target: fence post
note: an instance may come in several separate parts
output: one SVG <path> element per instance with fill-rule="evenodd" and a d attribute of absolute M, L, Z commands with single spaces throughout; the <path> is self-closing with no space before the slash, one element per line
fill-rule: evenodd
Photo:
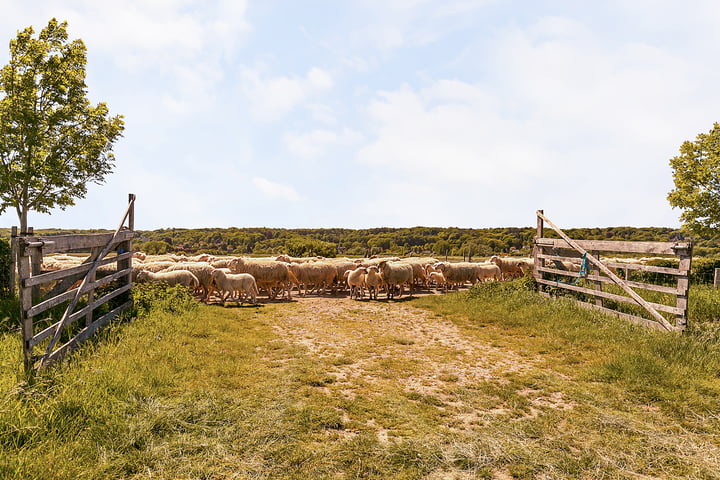
<path fill-rule="evenodd" d="M 90 289 L 87 293 L 87 305 L 90 307 L 95 299 L 95 293 L 94 289 Z M 89 308 L 85 319 L 86 326 L 89 326 L 93 320 L 94 308 Z M 96 260 L 101 252 L 101 247 L 95 247 L 91 249 L 90 255 L 90 259 Z M 93 283 L 97 280 L 96 272 L 92 272 L 89 279 L 89 283 Z"/>
<path fill-rule="evenodd" d="M 31 247 L 30 250 L 24 250 L 30 259 L 30 275 L 34 276 L 41 274 L 42 262 L 42 253 L 41 248 L 35 247 Z M 40 286 L 34 286 L 32 289 L 33 302 L 39 299 L 40 293 Z M 27 227 L 27 233 L 28 237 L 34 237 L 34 227 Z"/>
<path fill-rule="evenodd" d="M 533 272 L 535 279 L 539 279 L 542 277 L 542 273 L 538 271 L 538 267 L 544 267 L 545 263 L 543 259 L 538 258 L 538 254 L 542 253 L 542 248 L 537 244 L 537 240 L 544 237 L 544 221 L 540 215 L 545 211 L 539 209 L 538 212 L 537 219 L 535 241 L 533 247 Z M 537 287 L 538 292 L 543 292 L 543 286 L 538 282 Z"/>
<path fill-rule="evenodd" d="M 18 242 L 18 284 L 21 308 L 20 315 L 21 326 L 23 341 L 23 351 L 25 370 L 27 373 L 33 368 L 33 348 L 31 345 L 31 340 L 33 336 L 33 321 L 32 317 L 28 317 L 27 313 L 32 307 L 32 287 L 25 287 L 23 279 L 30 277 L 30 258 L 26 251 L 25 242 Z"/>
<path fill-rule="evenodd" d="M 130 231 L 134 231 L 134 202 L 136 198 L 135 194 L 130 193 L 128 197 L 128 202 L 131 203 L 128 213 L 128 228 Z M 118 253 L 123 252 L 133 254 L 133 244 L 132 239 L 118 244 Z M 132 255 L 129 259 L 118 261 L 116 265 L 117 271 L 132 268 Z M 132 275 L 130 274 L 117 280 L 121 287 L 132 283 Z M 121 301 L 124 302 L 132 299 L 129 291 L 120 297 Z"/>
<path fill-rule="evenodd" d="M 681 330 L 685 330 L 687 323 L 688 296 L 689 290 L 689 277 L 691 268 L 692 252 L 692 244 L 688 242 L 688 249 L 677 249 L 675 254 L 679 255 L 679 270 L 684 273 L 678 277 L 677 286 L 677 306 L 683 313 L 676 315 L 676 327 Z"/>
<path fill-rule="evenodd" d="M 720 268 L 715 268 L 714 273 L 714 286 L 716 287 L 720 287 Z"/>

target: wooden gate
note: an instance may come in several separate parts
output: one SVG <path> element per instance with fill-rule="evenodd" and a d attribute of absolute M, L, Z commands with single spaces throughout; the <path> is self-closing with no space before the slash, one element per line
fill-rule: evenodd
<path fill-rule="evenodd" d="M 578 300 L 581 305 L 612 313 L 640 324 L 670 331 L 686 329 L 687 322 L 689 279 L 692 256 L 692 242 L 641 242 L 619 241 L 573 240 L 555 225 L 539 210 L 537 214 L 537 231 L 534 243 L 534 275 L 540 291 L 550 287 L 581 293 L 594 299 L 594 303 Z M 601 261 L 600 256 L 611 252 L 622 254 L 643 254 L 672 256 L 678 259 L 678 268 L 654 266 L 626 261 Z M 634 271 L 650 272 L 677 279 L 673 286 L 621 279 L 616 272 L 627 272 Z M 652 319 L 607 308 L 604 304 L 604 300 L 641 306 Z M 636 290 L 662 293 L 673 300 L 661 303 L 645 300 Z M 561 238 L 544 238 L 545 222 L 558 234 Z M 623 295 L 602 290 L 605 284 L 616 284 L 622 291 Z M 672 314 L 670 320 L 659 312 Z M 574 265 L 579 268 L 567 269 L 566 265 Z M 585 286 L 586 282 L 592 282 L 592 288 Z M 580 279 L 588 280 L 581 284 Z"/>
<path fill-rule="evenodd" d="M 30 232 L 22 232 L 12 238 L 17 266 L 19 295 L 21 303 L 21 325 L 25 367 L 27 371 L 42 367 L 62 358 L 65 354 L 91 336 L 101 327 L 132 306 L 132 300 L 129 292 L 132 286 L 132 240 L 134 236 L 134 211 L 135 195 L 130 193 L 128 206 L 116 231 L 110 234 L 35 236 Z M 89 250 L 89 255 L 80 266 L 42 273 L 41 267 L 44 254 Z M 70 337 L 64 344 L 56 346 L 66 328 L 81 319 L 85 319 L 85 326 Z M 46 325 L 53 320 L 47 316 L 51 308 L 59 306 L 69 301 L 60 319 L 35 333 L 37 324 Z M 105 306 L 98 315 L 98 309 L 112 300 L 119 304 L 108 311 Z M 105 275 L 98 278 L 98 267 L 111 265 L 102 271 Z M 45 348 L 43 355 L 34 355 L 35 348 Z M 96 291 L 103 287 L 102 297 L 95 298 Z M 83 308 L 76 309 L 80 303 Z"/>

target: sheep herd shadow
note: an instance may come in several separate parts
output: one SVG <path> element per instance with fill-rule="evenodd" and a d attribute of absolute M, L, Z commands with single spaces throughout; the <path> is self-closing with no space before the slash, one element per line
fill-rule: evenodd
<path fill-rule="evenodd" d="M 442 289 L 426 288 L 418 288 L 416 287 L 411 295 L 406 291 L 402 296 L 396 295 L 391 298 L 387 298 L 387 294 L 384 292 L 379 293 L 377 298 L 371 298 L 366 294 L 362 297 L 352 297 L 348 291 L 333 292 L 327 293 L 312 293 L 304 295 L 296 293 L 290 298 L 269 298 L 265 295 L 259 296 L 256 303 L 241 302 L 236 300 L 223 302 L 221 299 L 215 298 L 207 301 L 206 304 L 226 308 L 233 308 L 246 309 L 261 308 L 267 304 L 289 304 L 301 302 L 307 299 L 325 299 L 329 301 L 344 299 L 349 299 L 363 303 L 405 303 L 422 296 L 435 295 L 441 295 L 445 293 Z"/>

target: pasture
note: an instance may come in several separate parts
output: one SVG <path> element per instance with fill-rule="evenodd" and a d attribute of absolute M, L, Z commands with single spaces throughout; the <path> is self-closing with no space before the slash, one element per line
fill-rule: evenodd
<path fill-rule="evenodd" d="M 0 339 L 0 478 L 310 479 L 573 479 L 577 478 L 720 479 L 720 358 L 716 308 L 691 307 L 691 327 L 684 335 L 655 332 L 579 308 L 570 301 L 546 299 L 527 289 L 524 281 L 486 283 L 459 293 L 374 302 L 316 296 L 252 306 L 199 305 L 177 287 L 169 293 L 151 289 L 137 290 L 138 317 L 112 326 L 72 355 L 68 361 L 26 382 L 22 378 L 18 333 L 5 333 Z M 718 295 L 709 289 L 695 295 L 699 299 Z"/>

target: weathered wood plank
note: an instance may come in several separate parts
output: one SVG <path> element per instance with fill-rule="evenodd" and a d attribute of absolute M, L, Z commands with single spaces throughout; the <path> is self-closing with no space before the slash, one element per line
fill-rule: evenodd
<path fill-rule="evenodd" d="M 638 282 L 630 281 L 625 281 L 626 284 L 631 287 L 674 295 L 674 296 L 680 294 L 680 290 L 678 288 L 674 287 Z M 549 273 L 558 275 L 562 275 L 577 278 L 581 277 L 579 273 L 565 270 L 560 270 L 547 267 L 538 270 L 545 273 Z M 588 275 L 586 278 L 591 281 L 609 284 L 614 284 L 615 282 L 607 276 L 599 275 Z"/>
<path fill-rule="evenodd" d="M 27 278 L 23 280 L 23 285 L 28 286 L 39 285 L 73 276 L 81 275 L 89 271 L 92 266 L 92 263 L 83 263 L 83 264 L 73 267 L 61 270 L 49 272 Z M 130 252 L 124 254 L 108 257 L 98 262 L 98 266 L 102 266 L 120 261 L 129 259 L 133 254 Z"/>
<path fill-rule="evenodd" d="M 637 263 L 630 263 L 610 261 L 601 260 L 602 263 L 609 268 L 635 270 L 655 273 L 659 273 L 673 275 L 686 275 L 688 271 L 677 268 L 669 267 L 663 267 L 648 265 Z M 569 255 L 563 256 L 539 253 L 538 257 L 547 260 L 556 260 L 576 262 L 581 258 L 581 254 L 574 257 Z"/>
<path fill-rule="evenodd" d="M 48 236 L 40 236 L 24 237 L 26 243 L 32 243 L 41 242 L 45 244 L 41 247 L 44 254 L 62 252 L 66 252 L 74 250 L 90 249 L 96 247 L 103 247 L 107 245 L 109 241 L 113 239 L 114 233 L 106 233 L 102 234 L 79 234 Z M 126 230 L 121 230 L 115 239 L 114 244 L 129 240 L 134 237 L 134 231 Z"/>
<path fill-rule="evenodd" d="M 548 286 L 570 290 L 594 296 L 600 296 L 604 298 L 634 305 L 638 305 L 638 302 L 634 298 L 610 293 L 604 291 L 602 292 L 580 286 L 566 284 L 561 282 L 543 279 L 539 279 L 538 282 Z M 677 307 L 671 306 L 645 301 L 648 305 L 657 310 L 676 315 L 681 313 Z"/>
<path fill-rule="evenodd" d="M 573 240 L 573 242 L 586 250 L 608 251 L 612 252 L 629 253 L 637 253 L 675 255 L 678 249 L 687 249 L 689 244 L 685 242 L 642 242 L 591 240 Z M 564 239 L 544 238 L 538 238 L 535 243 L 543 247 L 572 249 L 571 244 Z"/>
<path fill-rule="evenodd" d="M 633 263 L 613 262 L 603 262 L 607 267 L 611 268 L 627 270 L 635 270 L 653 273 L 658 273 L 672 275 L 686 275 L 688 271 L 682 271 L 677 268 L 667 267 L 663 267 L 640 264 Z"/>
<path fill-rule="evenodd" d="M 650 303 L 645 300 L 634 291 L 621 279 L 580 245 L 569 237 L 551 221 L 538 211 L 537 213 L 568 245 L 582 253 L 588 261 L 597 266 L 639 304 L 644 308 L 661 324 L 668 330 L 675 328 L 668 322 L 666 318 L 659 314 Z M 601 246 L 595 244 L 588 248 L 595 250 L 604 250 Z M 644 244 L 649 242 L 640 242 Z"/>
<path fill-rule="evenodd" d="M 541 253 L 548 258 L 552 257 L 564 259 L 571 261 L 577 260 L 581 258 L 582 254 L 575 250 L 565 249 L 554 249 L 543 247 L 539 247 L 542 251 Z"/>
<path fill-rule="evenodd" d="M 45 352 L 40 362 L 44 363 L 52 352 L 55 345 L 64 327 L 64 323 L 77 304 L 81 293 L 85 290 L 89 279 L 97 269 L 98 263 L 96 260 L 87 275 L 80 285 L 78 292 L 66 308 L 65 312 L 57 328 L 49 342 Z M 129 234 L 128 241 L 134 236 L 133 232 L 124 227 L 125 220 L 133 209 L 135 202 L 131 200 L 128 205 L 117 228 L 111 238 L 107 240 L 106 244 L 98 256 L 100 259 L 104 258 L 115 245 L 117 245 L 116 239 L 123 233 Z M 123 269 L 124 275 L 128 274 Z"/>
<path fill-rule="evenodd" d="M 607 314 L 619 317 L 645 327 L 653 328 L 658 330 L 665 331 L 665 328 L 657 322 L 633 315 L 610 309 L 609 308 L 592 304 L 579 300 L 575 300 L 576 304 L 581 307 L 593 310 L 597 310 Z M 552 298 L 552 295 L 546 292 L 540 292 L 541 295 L 548 298 Z"/>
<path fill-rule="evenodd" d="M 26 371 L 31 367 L 33 360 L 33 349 L 29 342 L 33 336 L 33 318 L 25 313 L 32 305 L 32 287 L 19 288 L 20 301 L 21 303 L 21 326 L 23 341 L 23 353 L 24 363 Z M 25 255 L 25 247 L 21 243 L 18 248 L 18 272 L 19 278 L 29 277 L 31 269 L 29 256 Z"/>
<path fill-rule="evenodd" d="M 112 299 L 130 290 L 133 285 L 125 285 L 96 300 L 91 306 L 87 306 L 70 316 L 70 320 L 65 325 L 69 326 L 88 312 L 93 310 Z M 57 327 L 57 321 L 34 336 L 30 342 L 32 346 L 35 346 L 51 335 Z"/>
<path fill-rule="evenodd" d="M 556 260 L 561 261 L 565 261 L 579 264 L 578 260 L 582 259 L 581 258 L 581 254 L 575 257 L 569 256 L 564 256 L 544 254 L 539 254 L 538 257 L 549 261 L 545 264 L 551 263 Z"/>
<path fill-rule="evenodd" d="M 51 308 L 71 299 L 77 294 L 80 287 L 78 287 L 57 296 L 44 301 L 28 309 L 26 313 L 28 317 L 34 317 L 50 308 Z M 125 269 L 102 278 L 90 284 L 85 285 L 79 295 L 83 294 L 90 290 L 103 286 L 115 280 L 131 273 L 133 269 Z"/>
<path fill-rule="evenodd" d="M 676 323 L 681 330 L 685 330 L 687 323 L 687 314 L 689 290 L 689 279 L 688 275 L 679 276 L 677 284 L 678 292 L 676 306 L 683 312 L 676 316 Z M 689 272 L 691 268 L 692 254 L 692 250 L 689 249 L 680 253 L 679 270 Z"/>

